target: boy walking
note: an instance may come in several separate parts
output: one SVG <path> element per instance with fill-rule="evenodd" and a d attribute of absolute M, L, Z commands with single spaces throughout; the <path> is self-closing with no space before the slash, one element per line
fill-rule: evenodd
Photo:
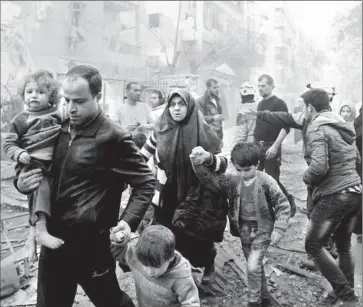
<path fill-rule="evenodd" d="M 135 245 L 129 243 L 125 246 L 120 246 L 114 245 L 112 248 L 114 258 L 123 264 L 127 264 L 130 268 L 134 278 L 136 288 L 137 300 L 140 307 L 200 307 L 198 291 L 193 279 L 190 264 L 178 251 L 175 251 L 175 236 L 167 227 L 160 225 L 153 225 L 144 229 Z M 111 240 L 119 233 L 116 228 L 111 231 Z M 113 240 L 113 244 L 118 243 Z"/>
<path fill-rule="evenodd" d="M 237 171 L 228 171 L 224 174 L 218 175 L 211 170 L 218 159 L 218 163 L 225 163 L 226 159 L 219 159 L 199 146 L 195 148 L 190 156 L 195 173 L 202 184 L 215 191 L 226 194 L 230 204 L 229 215 L 231 235 L 241 237 L 242 249 L 248 263 L 247 270 L 249 299 L 248 306 L 253 307 L 270 306 L 270 298 L 262 261 L 269 245 L 277 245 L 280 241 L 287 228 L 290 211 L 290 204 L 275 179 L 263 172 L 257 170 L 259 162 L 259 148 L 254 144 L 247 144 L 239 143 L 232 149 L 231 159 Z"/>

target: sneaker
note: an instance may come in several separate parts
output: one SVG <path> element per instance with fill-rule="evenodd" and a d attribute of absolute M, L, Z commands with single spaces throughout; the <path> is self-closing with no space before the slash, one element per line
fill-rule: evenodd
<path fill-rule="evenodd" d="M 328 293 L 326 297 L 325 296 L 323 300 L 322 301 L 323 303 L 329 306 L 333 305 L 334 304 L 338 301 L 339 298 L 336 295 L 334 291 L 332 291 Z"/>
<path fill-rule="evenodd" d="M 213 265 L 205 267 L 204 273 L 202 279 L 202 284 L 207 284 L 213 281 L 215 277 L 215 270 L 214 263 Z"/>

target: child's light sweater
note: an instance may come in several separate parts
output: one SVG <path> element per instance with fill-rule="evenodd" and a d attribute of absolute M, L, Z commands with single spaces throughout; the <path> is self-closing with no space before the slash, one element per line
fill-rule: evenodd
<path fill-rule="evenodd" d="M 12 160 L 17 161 L 20 154 L 27 151 L 31 157 L 41 160 L 48 161 L 52 159 L 55 144 L 62 124 L 66 118 L 66 113 L 64 108 L 49 108 L 39 112 L 25 111 L 19 114 L 10 122 L 9 133 L 5 138 L 3 146 L 6 155 Z"/>
<path fill-rule="evenodd" d="M 139 307 L 200 307 L 200 303 L 199 299 L 198 290 L 193 279 L 190 264 L 179 252 L 175 251 L 176 257 L 174 264 L 163 275 L 156 278 L 149 275 L 144 269 L 142 265 L 137 258 L 135 250 L 135 244 L 130 242 L 127 247 L 112 247 L 111 250 L 115 259 L 124 264 L 128 265 L 133 275 L 136 289 L 137 300 Z"/>

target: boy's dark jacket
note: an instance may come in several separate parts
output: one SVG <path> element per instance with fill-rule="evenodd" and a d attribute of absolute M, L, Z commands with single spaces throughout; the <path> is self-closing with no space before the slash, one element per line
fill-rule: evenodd
<path fill-rule="evenodd" d="M 279 187 L 276 181 L 269 175 L 263 172 L 257 171 L 257 177 L 255 182 L 254 195 L 254 202 L 256 207 L 258 230 L 257 236 L 269 234 L 274 230 L 282 234 L 287 230 L 290 211 L 290 206 L 288 200 Z M 213 191 L 223 193 L 229 202 L 229 209 L 230 231 L 233 236 L 240 236 L 239 226 L 240 224 L 239 218 L 240 214 L 240 200 L 243 195 L 240 195 L 240 185 L 241 179 L 237 172 L 228 170 L 223 174 L 218 174 L 214 172 L 210 168 L 203 165 L 193 165 L 194 170 L 201 183 Z M 227 163 L 227 159 L 221 159 L 222 163 Z"/>

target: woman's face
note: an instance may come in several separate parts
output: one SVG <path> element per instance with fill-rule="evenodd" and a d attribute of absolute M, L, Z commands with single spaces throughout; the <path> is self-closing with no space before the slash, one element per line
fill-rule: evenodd
<path fill-rule="evenodd" d="M 349 106 L 343 106 L 341 110 L 340 114 L 343 118 L 345 121 L 349 121 L 351 118 L 352 114 L 351 110 Z"/>
<path fill-rule="evenodd" d="M 150 106 L 153 108 L 155 108 L 159 106 L 160 104 L 160 100 L 158 94 L 154 93 L 152 93 L 150 99 Z"/>
<path fill-rule="evenodd" d="M 179 96 L 174 96 L 171 100 L 169 104 L 169 109 L 172 119 L 177 122 L 181 122 L 186 117 L 187 111 L 187 103 Z"/>

